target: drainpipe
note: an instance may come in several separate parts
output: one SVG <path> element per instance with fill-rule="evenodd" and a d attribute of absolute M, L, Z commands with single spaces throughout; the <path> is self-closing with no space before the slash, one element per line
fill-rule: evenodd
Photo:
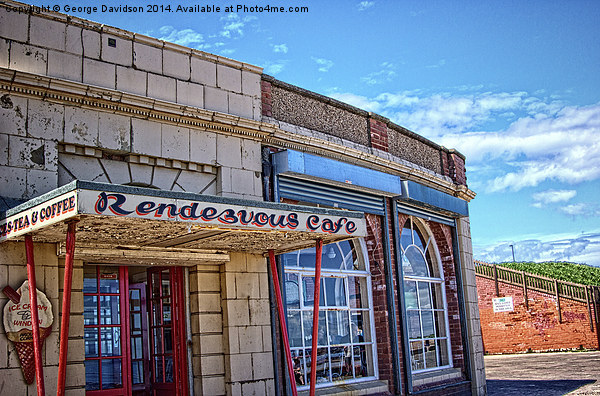
<path fill-rule="evenodd" d="M 462 275 L 462 265 L 460 257 L 460 252 L 458 242 L 458 234 L 456 220 L 455 221 L 455 225 L 452 229 L 452 246 L 455 264 L 455 269 L 457 285 L 457 291 L 461 329 L 463 345 L 463 359 L 465 363 L 465 371 L 467 375 L 467 380 L 472 380 L 473 376 L 471 364 L 470 337 L 466 320 L 466 304 L 464 294 L 464 287 Z"/>
<path fill-rule="evenodd" d="M 33 246 L 32 236 L 29 234 L 25 236 L 25 238 L 27 269 L 29 288 L 29 295 L 32 329 L 34 353 L 34 357 L 37 391 L 38 396 L 45 396 L 45 391 L 42 359 L 41 354 L 41 342 L 39 330 L 39 322 L 37 294 L 35 268 Z"/>
<path fill-rule="evenodd" d="M 383 223 L 384 229 L 384 243 L 385 247 L 384 251 L 385 267 L 386 296 L 389 307 L 388 311 L 390 314 L 388 316 L 392 354 L 392 363 L 394 387 L 397 395 L 402 393 L 400 356 L 399 358 L 398 332 L 396 310 L 396 306 L 394 297 L 393 276 L 391 261 L 391 251 L 390 244 L 391 242 L 389 230 L 389 217 L 388 202 L 385 198 L 384 207 L 384 219 Z"/>
<path fill-rule="evenodd" d="M 186 304 L 185 309 L 186 331 L 187 361 L 188 359 L 187 369 L 188 373 L 188 384 L 189 396 L 194 396 L 194 380 L 193 376 L 192 343 L 191 327 L 190 296 L 190 289 L 189 268 L 185 266 L 184 271 L 184 283 L 185 293 L 184 297 Z"/>
<path fill-rule="evenodd" d="M 412 369 L 409 352 L 410 350 L 409 346 L 405 299 L 402 262 L 402 251 L 400 247 L 400 226 L 398 218 L 397 197 L 392 198 L 392 213 L 393 217 L 394 233 L 396 256 L 396 277 L 398 288 L 397 292 L 400 306 L 402 333 L 402 341 L 404 362 L 404 366 L 406 370 L 407 392 L 409 394 L 413 394 L 412 375 Z"/>

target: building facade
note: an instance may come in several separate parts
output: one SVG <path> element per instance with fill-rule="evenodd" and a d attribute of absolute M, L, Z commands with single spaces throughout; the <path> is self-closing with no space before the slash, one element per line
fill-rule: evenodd
<path fill-rule="evenodd" d="M 334 394 L 485 394 L 485 378 L 467 204 L 475 195 L 467 186 L 463 155 L 438 145 L 381 117 L 264 75 L 261 68 L 123 30 L 56 13 L 24 10 L 24 4 L 7 1 L 0 5 L 0 286 L 15 289 L 0 296 L 6 322 L 0 338 L 0 390 L 17 394 L 36 394 L 42 378 L 46 392 L 98 395 L 137 394 L 290 394 L 295 391 Z M 24 339 L 15 339 L 11 307 L 31 305 L 26 279 L 48 298 L 37 306 L 52 311 L 53 325 L 42 324 L 38 358 L 37 381 L 28 386 L 21 378 Z"/>

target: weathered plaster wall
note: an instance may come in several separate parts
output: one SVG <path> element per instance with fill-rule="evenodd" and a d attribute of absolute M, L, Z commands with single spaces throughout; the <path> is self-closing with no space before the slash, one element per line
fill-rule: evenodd
<path fill-rule="evenodd" d="M 138 34 L 76 18 L 54 13 L 37 13 L 33 15 L 8 11 L 12 5 L 4 5 L 0 6 L 0 37 L 6 40 L 0 40 L 0 67 L 59 78 L 126 92 L 179 104 L 232 114 L 251 119 L 260 119 L 260 68 Z"/>
<path fill-rule="evenodd" d="M 61 318 L 62 291 L 64 267 L 64 260 L 59 259 L 56 255 L 56 248 L 54 244 L 43 244 L 35 243 L 34 252 L 37 288 L 44 292 L 52 304 L 54 319 L 51 334 L 45 339 L 42 349 L 42 359 L 44 367 L 44 376 L 46 392 L 50 394 L 56 390 L 58 371 L 59 349 L 59 334 Z M 81 261 L 75 259 L 73 275 L 69 345 L 67 366 L 66 387 L 71 395 L 85 395 L 85 381 L 83 327 L 83 274 Z M 36 384 L 25 386 L 23 378 L 18 354 L 12 342 L 8 341 L 2 325 L 0 331 L 0 394 L 15 395 L 37 395 Z M 10 242 L 4 242 L 0 247 L 0 283 L 2 287 L 9 285 L 16 290 L 27 278 L 25 247 L 24 243 Z M 0 293 L 0 309 L 3 309 L 8 299 L 4 294 Z"/>

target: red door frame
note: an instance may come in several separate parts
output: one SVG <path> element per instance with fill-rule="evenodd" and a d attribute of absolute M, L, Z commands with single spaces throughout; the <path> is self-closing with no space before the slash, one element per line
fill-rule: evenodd
<path fill-rule="evenodd" d="M 137 283 L 135 284 L 130 284 L 129 287 L 130 305 L 131 303 L 131 290 L 137 290 L 140 294 L 140 313 L 142 346 L 142 358 L 144 383 L 135 385 L 132 381 L 132 394 L 144 395 L 150 393 L 150 383 L 151 377 L 149 353 L 148 346 L 149 346 L 148 321 L 148 313 L 147 308 L 148 304 L 146 296 L 147 283 Z M 130 326 L 129 343 L 131 346 L 131 332 L 133 329 L 131 306 L 129 308 Z M 133 363 L 133 351 L 131 351 L 130 363 Z"/>
<path fill-rule="evenodd" d="M 129 291 L 128 268 L 124 266 L 119 266 L 119 287 L 121 331 L 121 371 L 123 388 L 119 388 L 103 390 L 86 391 L 86 395 L 93 396 L 126 396 L 131 394 L 131 379 L 130 370 L 131 354 L 129 338 L 130 327 L 129 314 Z M 100 266 L 95 266 L 98 291 L 100 295 L 98 275 Z M 99 349 L 98 351 L 100 363 L 101 361 L 101 341 L 99 338 Z M 100 374 L 100 381 L 103 379 Z M 97 314 L 100 315 L 100 310 Z"/>
<path fill-rule="evenodd" d="M 149 292 L 147 293 L 148 309 L 150 320 L 149 324 L 150 350 L 150 358 L 151 374 L 153 394 L 165 394 L 174 390 L 176 395 L 188 395 L 188 385 L 186 335 L 185 322 L 186 324 L 183 267 L 163 267 L 148 269 L 148 286 Z M 173 385 L 174 389 L 169 385 L 156 385 L 154 351 L 155 351 L 154 338 L 152 331 L 155 319 L 152 310 L 153 301 L 155 298 L 152 292 L 152 274 L 160 274 L 162 282 L 162 271 L 169 270 L 169 275 L 171 306 L 171 323 L 173 372 Z M 161 285 L 160 294 L 160 298 L 162 301 L 162 287 Z M 161 319 L 162 317 L 162 302 L 161 304 Z"/>

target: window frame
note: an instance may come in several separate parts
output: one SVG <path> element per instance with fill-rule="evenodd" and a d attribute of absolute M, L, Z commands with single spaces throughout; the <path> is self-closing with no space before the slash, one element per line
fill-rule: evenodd
<path fill-rule="evenodd" d="M 435 264 L 439 277 L 431 276 L 407 275 L 403 270 L 402 289 L 404 293 L 405 307 L 405 318 L 408 318 L 409 311 L 418 312 L 419 317 L 420 337 L 414 338 L 410 338 L 410 328 L 408 322 L 406 328 L 407 332 L 406 339 L 408 342 L 405 353 L 409 356 L 411 374 L 417 374 L 424 373 L 447 369 L 453 367 L 453 361 L 445 281 L 445 277 L 441 257 L 437 243 L 435 238 L 429 227 L 419 219 L 413 216 L 409 216 L 401 227 L 400 236 L 406 227 L 406 223 L 410 221 L 412 243 L 405 248 L 402 243 L 402 237 L 400 237 L 399 245 L 401 254 L 400 265 L 402 265 L 408 247 L 413 246 L 419 250 L 425 260 L 425 263 L 432 268 Z M 436 341 L 445 339 L 446 343 L 448 364 L 444 365 L 438 365 L 434 367 L 426 367 L 426 359 L 424 355 L 423 359 L 424 369 L 413 369 L 414 364 L 411 347 L 411 342 L 430 340 Z M 434 333 L 434 337 L 424 337 L 422 315 L 422 311 L 427 311 L 432 312 L 433 319 Z M 415 282 L 417 299 L 417 308 L 408 308 L 406 305 L 406 282 Z M 429 294 L 432 307 L 424 309 L 420 307 L 419 296 L 419 283 L 427 283 L 429 286 Z M 435 313 L 443 310 L 445 323 L 445 337 L 438 337 L 436 334 L 436 318 Z M 434 301 L 433 296 L 434 292 L 431 285 L 436 284 L 440 286 L 441 296 L 441 307 L 436 307 L 432 305 Z M 424 247 L 424 251 L 415 243 L 414 236 L 414 231 L 422 238 L 421 243 Z M 440 351 L 436 347 L 436 358 L 439 363 L 441 361 Z M 425 349 L 422 345 L 423 354 L 425 354 Z"/>
<path fill-rule="evenodd" d="M 328 336 L 325 344 L 319 344 L 318 349 L 327 348 L 329 378 L 328 382 L 317 382 L 316 388 L 334 387 L 338 385 L 376 380 L 379 376 L 372 290 L 372 282 L 366 246 L 364 238 L 360 238 L 346 242 L 352 243 L 362 270 L 356 270 L 321 268 L 321 300 L 326 292 L 323 288 L 325 278 L 330 278 L 344 279 L 345 306 L 325 306 L 325 301 L 320 302 L 319 314 L 325 316 L 324 323 L 320 316 L 319 327 L 323 326 L 329 334 L 329 312 L 347 312 L 349 336 L 348 342 L 333 344 Z M 284 283 L 291 281 L 286 279 L 288 274 L 296 275 L 296 281 L 298 285 L 298 298 L 297 307 L 290 307 L 285 296 L 286 323 L 291 311 L 300 313 L 300 320 L 301 346 L 290 347 L 293 356 L 297 356 L 294 352 L 306 354 L 311 348 L 312 333 L 305 333 L 304 318 L 304 312 L 313 312 L 313 305 L 304 305 L 303 292 L 304 294 L 303 278 L 314 278 L 315 272 L 314 267 L 286 266 L 282 260 Z M 352 378 L 345 379 L 336 381 L 333 376 L 331 348 L 341 347 L 348 346 L 352 349 Z M 368 314 L 370 341 L 355 341 L 350 334 L 352 327 L 352 317 L 355 312 L 361 315 Z M 364 279 L 365 285 L 360 295 L 365 297 L 366 308 L 353 308 L 350 302 L 350 288 L 348 279 L 352 277 Z M 354 355 L 355 347 L 365 347 L 366 357 L 371 365 L 373 374 L 362 377 L 356 377 L 356 363 Z M 297 385 L 299 391 L 309 389 L 310 369 L 310 359 L 302 359 L 305 385 Z M 326 244 L 323 249 L 323 254 L 326 254 Z M 310 314 L 311 324 L 312 328 L 312 314 Z M 299 251 L 291 252 L 300 255 Z"/>

